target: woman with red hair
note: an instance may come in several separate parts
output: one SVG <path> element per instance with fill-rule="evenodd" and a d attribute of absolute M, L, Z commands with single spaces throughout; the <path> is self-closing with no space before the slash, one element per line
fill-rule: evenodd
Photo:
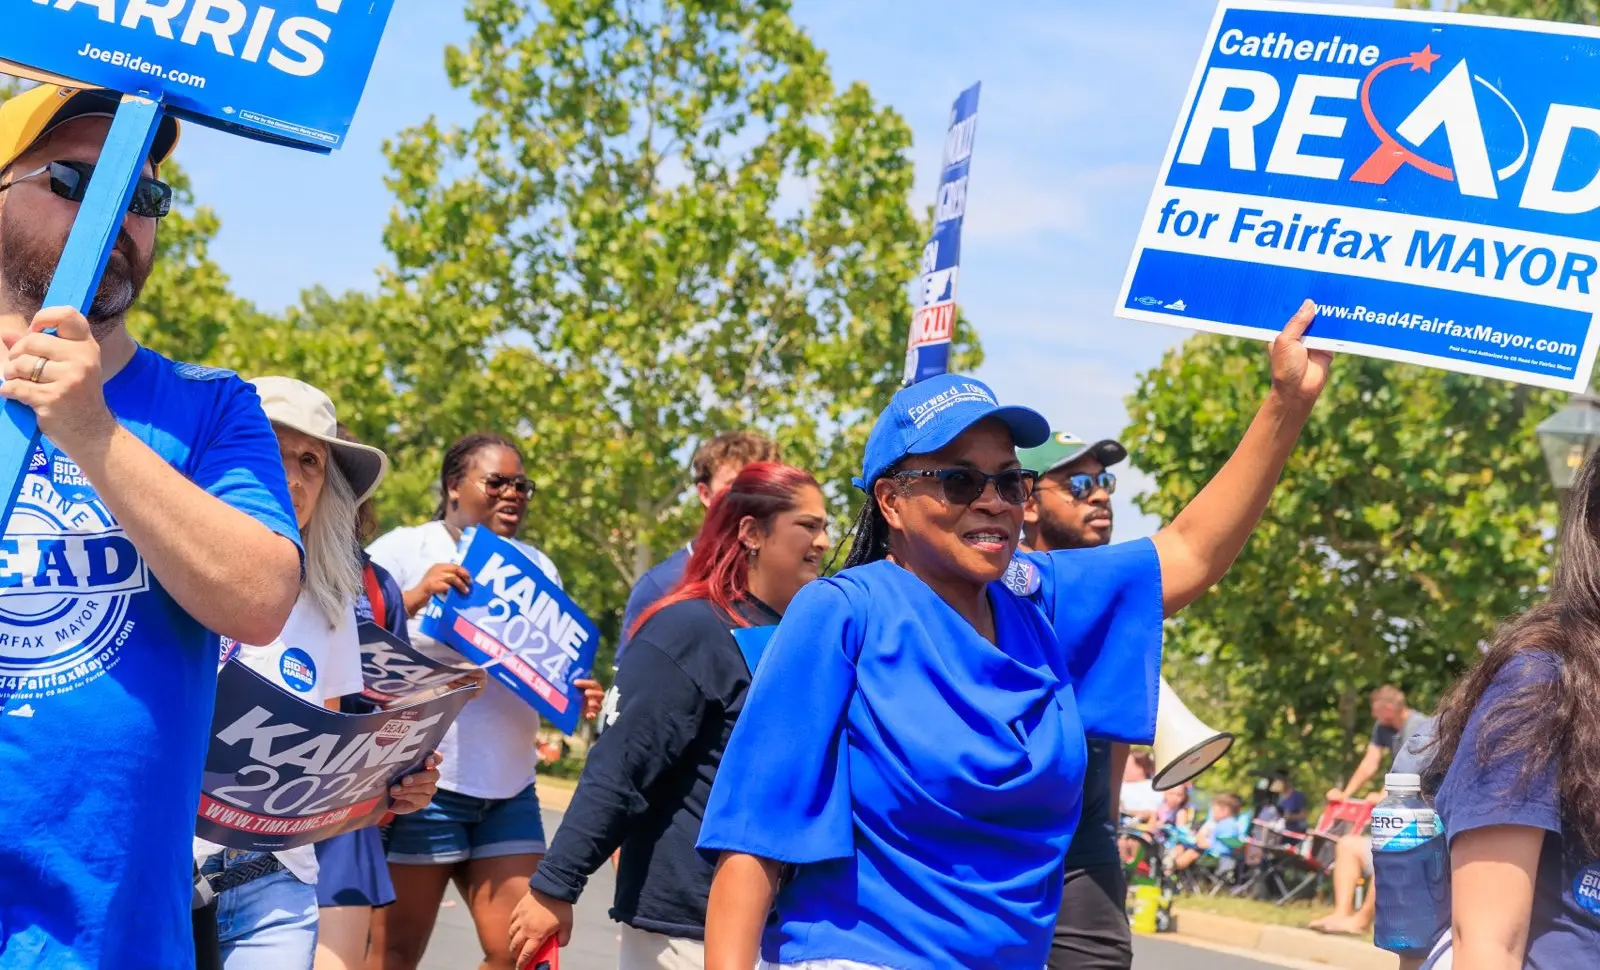
<path fill-rule="evenodd" d="M 612 917 L 623 923 L 619 969 L 702 967 L 706 908 L 713 868 L 694 848 L 712 783 L 765 642 L 798 590 L 818 576 L 829 543 L 824 498 L 815 480 L 804 471 L 773 461 L 748 465 L 713 502 L 678 587 L 640 617 L 614 685 L 616 707 L 609 726 L 590 753 L 572 803 L 512 922 L 512 954 L 519 968 L 554 934 L 566 945 L 572 928 L 572 908 L 590 875 L 621 847 Z"/>

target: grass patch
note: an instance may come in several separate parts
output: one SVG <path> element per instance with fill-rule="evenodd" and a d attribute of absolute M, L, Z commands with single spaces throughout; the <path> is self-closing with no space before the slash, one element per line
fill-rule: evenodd
<path fill-rule="evenodd" d="M 584 759 L 580 757 L 569 756 L 548 764 L 541 762 L 536 766 L 536 770 L 541 780 L 548 779 L 569 779 L 575 784 L 581 774 L 584 764 Z"/>
<path fill-rule="evenodd" d="M 1259 924 L 1304 927 L 1313 920 L 1331 912 L 1331 908 L 1324 904 L 1293 902 L 1280 907 L 1265 901 L 1224 896 L 1214 897 L 1186 895 L 1174 900 L 1174 910 L 1180 912 L 1185 909 L 1245 920 Z"/>

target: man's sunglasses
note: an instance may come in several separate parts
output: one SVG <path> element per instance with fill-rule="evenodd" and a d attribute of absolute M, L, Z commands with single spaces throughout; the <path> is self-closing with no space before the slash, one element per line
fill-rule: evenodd
<path fill-rule="evenodd" d="M 89 163 L 73 161 L 53 161 L 33 171 L 17 176 L 0 186 L 1 192 L 19 182 L 45 175 L 49 175 L 51 192 L 70 202 L 81 203 L 86 195 L 95 166 Z M 169 214 L 172 204 L 172 190 L 169 185 L 154 178 L 142 177 L 138 180 L 128 208 L 129 213 L 141 217 L 159 219 Z"/>
<path fill-rule="evenodd" d="M 526 498 L 532 495 L 535 489 L 534 483 L 524 476 L 508 477 L 497 475 L 491 475 L 483 479 L 483 487 L 489 494 L 500 495 L 510 490 L 521 497 Z"/>
<path fill-rule="evenodd" d="M 1097 474 L 1077 473 L 1066 478 L 1061 487 L 1076 499 L 1081 501 L 1091 496 L 1095 491 L 1103 489 L 1108 496 L 1114 494 L 1117 480 L 1116 475 L 1108 471 L 1103 471 Z M 1052 489 L 1051 483 L 1040 486 L 1041 490 Z"/>
<path fill-rule="evenodd" d="M 1036 472 L 1024 469 L 1010 469 L 994 474 L 988 474 L 965 468 L 949 468 L 933 470 L 909 470 L 894 472 L 892 476 L 898 479 L 917 478 L 937 478 L 941 484 L 946 501 L 958 505 L 969 505 L 977 501 L 991 482 L 995 484 L 997 494 L 1004 501 L 1013 505 L 1022 505 L 1033 492 L 1037 478 Z"/>

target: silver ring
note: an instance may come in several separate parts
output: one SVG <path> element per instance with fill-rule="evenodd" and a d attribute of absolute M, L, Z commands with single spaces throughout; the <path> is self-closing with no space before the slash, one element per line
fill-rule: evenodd
<path fill-rule="evenodd" d="M 36 383 L 40 382 L 43 370 L 48 361 L 42 357 L 37 359 L 36 363 L 28 377 L 29 381 Z"/>

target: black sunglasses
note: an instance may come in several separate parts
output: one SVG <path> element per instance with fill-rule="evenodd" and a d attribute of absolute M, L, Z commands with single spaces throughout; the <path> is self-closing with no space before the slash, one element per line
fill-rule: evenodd
<path fill-rule="evenodd" d="M 996 492 L 1003 501 L 1013 505 L 1022 505 L 1033 492 L 1037 478 L 1036 472 L 1025 469 L 1010 469 L 994 474 L 987 474 L 967 468 L 949 468 L 933 470 L 909 470 L 894 472 L 892 476 L 898 479 L 911 478 L 937 478 L 942 485 L 944 498 L 952 504 L 969 505 L 977 501 L 991 482 L 995 484 Z"/>
<path fill-rule="evenodd" d="M 15 177 L 0 187 L 1 192 L 19 182 L 48 174 L 50 179 L 50 188 L 53 193 L 70 202 L 81 203 L 86 195 L 89 183 L 95 170 L 94 164 L 72 161 L 53 161 L 33 171 Z M 153 178 L 141 177 L 137 183 L 128 208 L 129 214 L 149 218 L 160 219 L 169 214 L 172 206 L 172 189 L 168 184 Z"/>
<path fill-rule="evenodd" d="M 535 489 L 534 483 L 524 476 L 508 477 L 497 475 L 488 475 L 482 482 L 484 489 L 490 494 L 499 495 L 509 490 L 521 497 L 526 498 L 532 495 Z"/>
<path fill-rule="evenodd" d="M 1097 474 L 1077 473 L 1065 479 L 1062 487 L 1078 501 L 1086 499 L 1102 488 L 1108 496 L 1115 493 L 1117 477 L 1109 471 L 1103 471 Z M 1049 490 L 1053 485 L 1047 484 L 1040 486 L 1040 490 Z"/>

